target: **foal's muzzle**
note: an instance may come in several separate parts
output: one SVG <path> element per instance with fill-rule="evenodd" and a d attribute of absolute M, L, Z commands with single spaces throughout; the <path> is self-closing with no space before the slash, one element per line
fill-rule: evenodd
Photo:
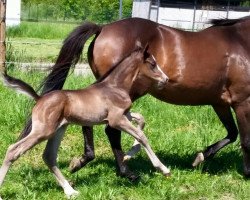
<path fill-rule="evenodd" d="M 158 81 L 157 88 L 160 90 L 164 88 L 169 79 L 167 75 L 164 74 L 164 75 L 160 81 Z"/>

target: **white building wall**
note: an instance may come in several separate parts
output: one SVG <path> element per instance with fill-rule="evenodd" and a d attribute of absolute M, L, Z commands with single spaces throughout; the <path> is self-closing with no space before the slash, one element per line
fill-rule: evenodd
<path fill-rule="evenodd" d="M 21 8 L 21 0 L 6 0 L 6 26 L 13 26 L 18 25 L 20 24 Z"/>
<path fill-rule="evenodd" d="M 158 18 L 158 23 L 173 27 L 191 30 L 193 29 L 202 29 L 207 27 L 210 25 L 206 23 L 212 19 L 222 19 L 227 18 L 227 14 L 229 19 L 233 19 L 242 17 L 250 15 L 250 12 L 244 12 L 232 11 L 230 10 L 228 14 L 227 11 L 221 11 L 201 10 L 187 9 L 179 8 L 175 8 L 159 7 L 157 14 L 156 9 L 152 9 L 150 0 L 134 0 L 133 3 L 132 17 L 139 17 L 149 19 L 154 21 Z M 195 19 L 194 17 L 194 13 L 195 11 Z M 151 14 L 150 12 L 151 9 Z"/>
<path fill-rule="evenodd" d="M 192 9 L 167 8 L 164 8 L 160 7 L 159 12 L 158 23 L 160 23 L 168 26 L 180 28 L 185 29 L 192 29 L 193 27 L 193 20 L 195 21 L 194 28 L 195 29 L 202 29 L 210 25 L 206 23 L 207 22 L 212 19 L 222 19 L 227 17 L 227 12 L 225 11 L 221 11 L 201 10 L 196 10 L 195 15 L 195 20 L 194 17 L 194 10 Z M 250 12 L 246 12 L 230 11 L 228 14 L 228 18 L 231 19 L 238 18 L 250 15 Z"/>
<path fill-rule="evenodd" d="M 134 0 L 133 3 L 132 12 L 132 16 L 135 17 L 143 18 L 148 19 L 149 17 L 150 9 L 151 1 L 149 0 Z"/>

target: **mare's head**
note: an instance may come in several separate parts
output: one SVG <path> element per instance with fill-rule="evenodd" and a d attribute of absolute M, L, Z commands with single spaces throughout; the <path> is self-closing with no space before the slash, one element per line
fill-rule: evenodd
<path fill-rule="evenodd" d="M 137 79 L 140 79 L 142 83 L 144 79 L 145 80 L 144 84 L 152 84 L 156 85 L 158 89 L 162 89 L 168 80 L 169 79 L 167 76 L 161 69 L 157 64 L 156 60 L 152 54 L 148 53 L 148 45 L 146 45 L 146 46 L 143 50 L 141 47 L 137 47 L 139 48 L 138 52 L 139 51 L 138 55 L 141 56 L 140 62 L 138 63 L 138 67 L 139 71 L 138 74 Z"/>

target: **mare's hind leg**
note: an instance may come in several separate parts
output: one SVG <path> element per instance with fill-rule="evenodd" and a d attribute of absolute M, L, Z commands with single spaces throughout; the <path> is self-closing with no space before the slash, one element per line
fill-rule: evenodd
<path fill-rule="evenodd" d="M 82 128 L 84 147 L 84 154 L 79 158 L 73 158 L 71 162 L 69 167 L 71 172 L 73 173 L 79 170 L 95 158 L 94 146 L 93 133 L 93 127 L 91 127 L 83 126 Z"/>
<path fill-rule="evenodd" d="M 128 167 L 126 162 L 124 161 L 124 157 L 125 155 L 122 149 L 121 144 L 121 131 L 111 127 L 108 124 L 105 129 L 105 131 L 107 135 L 110 142 L 113 153 L 115 157 L 117 168 L 117 175 L 128 178 L 132 181 L 134 181 L 139 178 L 139 176 L 130 171 L 129 167 Z"/>
<path fill-rule="evenodd" d="M 3 182 L 6 175 L 12 163 L 15 161 L 22 155 L 27 151 L 37 144 L 46 139 L 46 138 L 41 135 L 37 134 L 33 131 L 31 131 L 30 135 L 22 139 L 14 144 L 10 145 L 8 149 L 2 166 L 0 170 L 0 187 Z"/>
<path fill-rule="evenodd" d="M 66 126 L 61 126 L 56 132 L 54 136 L 48 140 L 46 147 L 43 154 L 43 159 L 44 161 L 47 165 L 56 178 L 61 187 L 63 188 L 64 192 L 68 198 L 78 195 L 79 192 L 75 191 L 70 185 L 59 169 L 57 165 L 57 159 L 58 151 L 61 141 L 66 129 Z"/>
<path fill-rule="evenodd" d="M 234 106 L 234 109 L 236 114 L 239 130 L 240 134 L 240 138 L 243 155 L 244 175 L 248 178 L 250 178 L 250 99 L 248 99 L 243 102 Z"/>
<path fill-rule="evenodd" d="M 117 175 L 119 175 L 123 177 L 126 177 L 133 181 L 137 179 L 139 175 L 136 175 L 130 171 L 126 163 L 127 162 L 123 162 L 124 154 L 121 147 L 121 133 L 120 131 L 110 127 L 110 126 L 105 127 L 105 131 L 107 135 L 111 145 L 111 147 L 115 157 L 117 166 Z M 70 168 L 71 172 L 75 172 L 82 168 L 83 167 L 89 162 L 95 158 L 94 150 L 93 133 L 93 127 L 83 127 L 84 144 L 85 146 L 84 153 L 81 158 L 75 158 L 71 161 Z"/>
<path fill-rule="evenodd" d="M 204 152 L 198 153 L 198 154 L 195 160 L 192 165 L 195 166 L 196 166 L 205 160 L 212 157 L 221 149 L 227 145 L 234 142 L 237 138 L 238 132 L 235 122 L 233 118 L 231 110 L 229 106 L 213 106 L 214 109 L 221 122 L 222 122 L 227 131 L 227 136 L 221 140 L 207 147 Z"/>

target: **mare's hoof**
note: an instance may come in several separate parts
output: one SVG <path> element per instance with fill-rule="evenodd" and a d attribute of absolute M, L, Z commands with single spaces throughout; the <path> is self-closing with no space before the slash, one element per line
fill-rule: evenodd
<path fill-rule="evenodd" d="M 244 169 L 244 178 L 249 180 L 250 178 L 250 170 L 248 170 Z"/>
<path fill-rule="evenodd" d="M 198 153 L 196 158 L 192 164 L 193 167 L 195 167 L 201 163 L 205 160 L 204 156 L 202 152 Z"/>
<path fill-rule="evenodd" d="M 132 182 L 138 181 L 137 180 L 141 177 L 137 174 L 134 174 L 132 173 L 128 176 L 126 177 Z"/>
<path fill-rule="evenodd" d="M 74 173 L 82 168 L 82 166 L 81 159 L 75 158 L 73 158 L 69 166 L 69 171 L 72 173 Z"/>
<path fill-rule="evenodd" d="M 117 175 L 124 178 L 128 178 L 131 182 L 133 182 L 137 181 L 140 177 L 139 175 L 129 171 L 130 172 L 118 173 L 117 174 Z"/>

